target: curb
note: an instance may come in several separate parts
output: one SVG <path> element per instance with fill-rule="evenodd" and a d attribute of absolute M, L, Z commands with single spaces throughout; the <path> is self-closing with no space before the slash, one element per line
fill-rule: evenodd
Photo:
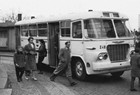
<path fill-rule="evenodd" d="M 14 55 L 14 53 L 8 53 L 0 52 L 0 56 L 5 57 L 13 57 Z"/>

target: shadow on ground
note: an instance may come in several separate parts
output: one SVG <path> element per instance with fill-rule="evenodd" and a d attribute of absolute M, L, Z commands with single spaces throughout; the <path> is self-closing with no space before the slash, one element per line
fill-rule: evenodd
<path fill-rule="evenodd" d="M 84 79 L 84 82 L 88 82 L 97 83 L 108 83 L 121 82 L 125 81 L 126 80 L 122 77 L 113 77 L 109 74 L 103 74 L 101 75 L 92 75 L 87 77 L 85 81 Z M 42 70 L 48 73 L 52 74 L 55 69 L 50 67 L 51 66 L 45 65 L 47 64 L 42 64 Z M 73 78 L 77 80 L 74 76 Z M 62 76 L 63 76 L 63 75 L 62 74 Z"/>

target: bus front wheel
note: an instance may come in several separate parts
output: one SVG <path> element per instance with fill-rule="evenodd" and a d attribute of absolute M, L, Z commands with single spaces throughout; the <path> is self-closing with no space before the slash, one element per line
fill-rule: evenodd
<path fill-rule="evenodd" d="M 79 60 L 75 60 L 74 65 L 75 63 L 74 68 L 74 73 L 75 77 L 79 79 L 80 80 L 85 80 L 86 76 L 87 76 L 85 68 L 85 66 L 82 60 L 78 59 Z"/>
<path fill-rule="evenodd" d="M 125 72 L 123 71 L 118 71 L 120 72 L 114 72 L 110 74 L 114 77 L 119 77 Z"/>

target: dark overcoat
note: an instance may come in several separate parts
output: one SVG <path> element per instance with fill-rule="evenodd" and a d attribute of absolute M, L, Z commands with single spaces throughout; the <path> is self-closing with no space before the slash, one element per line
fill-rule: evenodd
<path fill-rule="evenodd" d="M 140 79 L 140 54 L 139 53 L 135 53 L 135 54 L 131 56 L 130 65 L 131 63 L 131 76 L 134 77 L 139 77 Z"/>
<path fill-rule="evenodd" d="M 39 56 L 43 57 L 47 56 L 45 55 L 46 49 L 46 48 L 44 44 L 41 44 L 38 50 L 37 51 L 39 54 Z"/>
<path fill-rule="evenodd" d="M 139 41 L 135 43 L 135 49 L 139 49 L 139 51 L 140 51 L 140 41 Z M 140 52 L 139 53 L 140 53 Z"/>
<path fill-rule="evenodd" d="M 60 74 L 65 73 L 66 75 L 67 76 L 71 76 L 71 65 L 70 64 L 71 60 L 70 49 L 66 48 L 62 48 L 59 53 L 59 63 L 57 68 L 55 69 L 54 74 L 58 74 L 62 73 Z"/>
<path fill-rule="evenodd" d="M 16 64 L 20 67 L 25 67 L 25 54 L 22 52 L 18 53 L 20 52 L 16 52 L 14 55 L 14 62 L 15 66 Z"/>
<path fill-rule="evenodd" d="M 28 70 L 37 70 L 36 61 L 36 52 L 34 43 L 32 48 L 31 44 L 27 44 L 27 46 L 26 44 L 24 48 L 26 55 L 26 62 L 25 69 Z"/>

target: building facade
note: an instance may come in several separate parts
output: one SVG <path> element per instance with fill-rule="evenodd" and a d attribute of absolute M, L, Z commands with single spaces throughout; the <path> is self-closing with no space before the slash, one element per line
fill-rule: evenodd
<path fill-rule="evenodd" d="M 6 22 L 4 23 L 0 23 L 0 51 L 14 51 L 16 47 L 16 38 L 15 33 L 16 35 L 15 30 L 15 26 L 14 28 L 15 23 L 10 22 Z"/>

